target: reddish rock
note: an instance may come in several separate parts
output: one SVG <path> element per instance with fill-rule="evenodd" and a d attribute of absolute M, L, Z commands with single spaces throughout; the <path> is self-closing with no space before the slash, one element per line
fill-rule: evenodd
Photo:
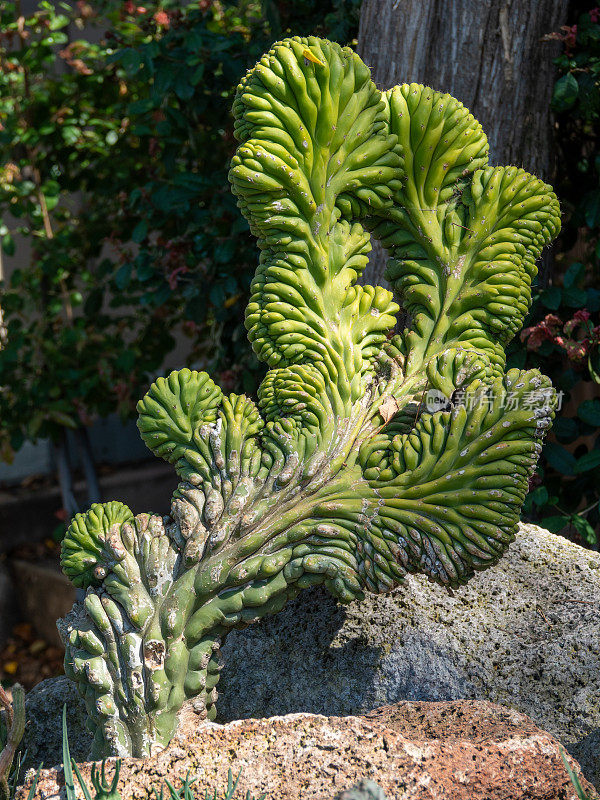
<path fill-rule="evenodd" d="M 535 725 L 528 717 L 506 708 L 482 701 L 452 701 L 448 702 L 404 702 L 378 709 L 364 716 L 331 717 L 309 714 L 296 714 L 259 720 L 246 720 L 220 725 L 201 720 L 188 708 L 176 739 L 161 753 L 145 760 L 124 759 L 119 787 L 123 800 L 147 798 L 150 787 L 159 784 L 164 776 L 176 784 L 189 773 L 197 777 L 196 795 L 203 797 L 205 791 L 226 786 L 228 769 L 241 774 L 237 796 L 267 794 L 267 800 L 331 800 L 336 793 L 367 777 L 381 786 L 390 800 L 576 800 L 576 794 L 563 765 L 558 741 Z M 61 771 L 42 770 L 35 798 L 58 798 L 64 783 Z M 595 794 L 574 760 L 568 759 L 592 798 Z M 17 800 L 26 800 L 29 782 L 17 792 Z M 82 774 L 89 780 L 90 764 L 81 765 Z"/>

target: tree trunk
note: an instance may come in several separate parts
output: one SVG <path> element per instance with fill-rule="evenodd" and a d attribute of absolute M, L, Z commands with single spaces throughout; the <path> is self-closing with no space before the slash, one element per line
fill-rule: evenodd
<path fill-rule="evenodd" d="M 554 172 L 550 105 L 554 76 L 553 60 L 560 52 L 560 45 L 553 41 L 540 41 L 544 35 L 559 29 L 565 23 L 568 0 L 364 0 L 361 13 L 357 52 L 372 69 L 373 78 L 380 89 L 386 89 L 400 83 L 418 82 L 451 94 L 462 102 L 481 123 L 490 143 L 490 164 L 495 165 L 518 165 L 544 179 L 551 180 Z M 380 283 L 385 265 L 384 253 L 381 248 L 375 248 L 364 276 L 367 283 Z"/>

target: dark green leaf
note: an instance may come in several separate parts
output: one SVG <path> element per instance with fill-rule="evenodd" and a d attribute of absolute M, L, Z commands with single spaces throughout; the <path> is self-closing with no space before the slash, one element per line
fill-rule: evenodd
<path fill-rule="evenodd" d="M 585 304 L 586 298 L 586 294 L 585 290 L 574 287 L 564 290 L 563 296 L 564 304 L 571 308 L 582 308 Z"/>
<path fill-rule="evenodd" d="M 2 250 L 9 256 L 13 256 L 15 252 L 15 244 L 12 236 L 9 232 L 2 237 Z"/>
<path fill-rule="evenodd" d="M 579 89 L 577 81 L 572 73 L 567 73 L 556 82 L 553 93 L 552 102 L 553 107 L 558 111 L 563 111 L 571 107 L 577 98 Z"/>
<path fill-rule="evenodd" d="M 585 220 L 589 228 L 594 228 L 600 224 L 600 190 L 595 190 L 586 195 L 584 202 L 584 206 Z"/>
<path fill-rule="evenodd" d="M 531 494 L 531 498 L 533 503 L 538 506 L 542 506 L 546 504 L 548 500 L 548 490 L 543 486 L 538 486 Z"/>
<path fill-rule="evenodd" d="M 579 405 L 577 412 L 578 417 L 584 422 L 594 427 L 600 427 L 600 400 L 596 399 L 591 400 L 586 400 Z"/>
<path fill-rule="evenodd" d="M 132 350 L 123 350 L 118 356 L 115 362 L 116 366 L 121 370 L 126 373 L 130 372 L 135 365 L 136 359 L 136 353 Z"/>
<path fill-rule="evenodd" d="M 222 306 L 226 298 L 224 287 L 219 284 L 215 284 L 211 289 L 209 295 L 211 303 L 218 308 Z"/>
<path fill-rule="evenodd" d="M 560 473 L 564 475 L 571 475 L 575 474 L 577 461 L 574 455 L 561 446 L 553 442 L 548 442 L 545 447 L 543 452 L 546 459 L 551 466 Z"/>
<path fill-rule="evenodd" d="M 194 93 L 194 87 L 189 80 L 190 76 L 186 70 L 182 69 L 177 76 L 174 83 L 174 90 L 179 98 L 185 101 L 190 100 Z"/>
<path fill-rule="evenodd" d="M 599 311 L 600 311 L 600 290 L 592 288 L 587 289 L 587 297 L 585 305 L 588 310 L 593 313 Z"/>
<path fill-rule="evenodd" d="M 580 457 L 577 462 L 577 473 L 583 473 L 600 467 L 600 449 L 594 449 Z"/>
<path fill-rule="evenodd" d="M 598 543 L 596 532 L 589 522 L 582 516 L 578 515 L 574 515 L 570 518 L 570 522 L 584 541 L 592 546 L 596 546 Z"/>
<path fill-rule="evenodd" d="M 565 515 L 552 515 L 554 516 L 544 517 L 541 522 L 542 526 L 551 532 L 558 533 L 569 524 L 569 517 Z"/>
<path fill-rule="evenodd" d="M 136 268 L 138 280 L 142 282 L 145 282 L 151 279 L 156 273 L 154 263 L 147 253 L 143 253 L 136 263 Z"/>
<path fill-rule="evenodd" d="M 175 78 L 175 69 L 170 65 L 168 66 L 163 66 L 161 70 L 156 72 L 154 78 L 154 95 L 158 98 L 162 98 L 171 87 Z"/>
<path fill-rule="evenodd" d="M 171 295 L 171 291 L 167 284 L 165 284 L 155 291 L 151 297 L 152 304 L 156 307 L 160 306 L 168 300 Z"/>
<path fill-rule="evenodd" d="M 127 48 L 120 52 L 119 60 L 128 74 L 132 77 L 141 68 L 142 60 L 139 52 L 132 48 Z"/>
<path fill-rule="evenodd" d="M 148 231 L 148 223 L 146 219 L 139 222 L 134 229 L 131 236 L 132 241 L 139 244 L 143 242 L 147 235 Z"/>
<path fill-rule="evenodd" d="M 547 308 L 553 310 L 557 310 L 561 304 L 562 292 L 558 286 L 550 286 L 541 293 L 540 298 L 541 303 Z"/>
<path fill-rule="evenodd" d="M 121 266 L 115 275 L 115 283 L 118 289 L 122 289 L 126 288 L 129 284 L 131 279 L 132 267 L 131 263 L 126 263 Z"/>
<path fill-rule="evenodd" d="M 231 260 L 235 251 L 235 241 L 231 239 L 226 239 L 225 241 L 218 243 L 214 249 L 214 258 L 216 263 L 223 264 L 228 264 Z M 235 285 L 232 289 L 235 290 Z"/>
<path fill-rule="evenodd" d="M 552 431 L 560 443 L 570 443 L 579 437 L 579 427 L 575 419 L 564 417 L 559 417 L 553 422 Z"/>
<path fill-rule="evenodd" d="M 128 114 L 133 116 L 137 116 L 139 114 L 143 114 L 149 111 L 154 107 L 154 103 L 150 99 L 144 98 L 131 103 L 128 107 Z"/>
<path fill-rule="evenodd" d="M 102 307 L 104 294 L 102 288 L 96 288 L 90 292 L 84 304 L 84 313 L 88 316 L 93 316 L 99 312 Z"/>
<path fill-rule="evenodd" d="M 572 262 L 565 272 L 563 283 L 566 290 L 577 285 L 579 281 L 585 274 L 585 265 L 579 262 Z"/>
<path fill-rule="evenodd" d="M 196 68 L 190 79 L 190 83 L 195 86 L 202 80 L 204 73 L 204 64 L 200 63 Z"/>

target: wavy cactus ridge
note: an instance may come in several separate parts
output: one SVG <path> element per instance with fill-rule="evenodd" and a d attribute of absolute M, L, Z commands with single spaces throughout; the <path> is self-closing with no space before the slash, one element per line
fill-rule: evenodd
<path fill-rule="evenodd" d="M 424 357 L 454 344 L 473 348 L 487 356 L 497 374 L 504 370 L 505 361 L 504 347 L 521 327 L 531 301 L 531 282 L 536 273 L 536 259 L 560 230 L 560 210 L 556 196 L 548 185 L 517 167 L 487 167 L 488 142 L 479 124 L 455 98 L 416 84 L 403 84 L 384 93 L 389 127 L 399 138 L 408 178 L 391 208 L 385 209 L 370 227 L 391 254 L 386 275 L 413 318 L 413 325 L 404 338 L 408 371 L 418 369 Z"/>
<path fill-rule="evenodd" d="M 559 208 L 551 188 L 516 167 L 487 167 L 487 142 L 480 125 L 456 99 L 412 83 L 380 94 L 356 53 L 310 36 L 279 41 L 240 82 L 233 107 L 238 146 L 229 179 L 261 251 L 245 320 L 255 353 L 270 366 L 255 402 L 243 395 L 224 395 L 206 373 L 184 369 L 158 379 L 138 405 L 140 434 L 150 449 L 173 465 L 181 481 L 173 496 L 170 516 L 136 515 L 120 503 L 96 506 L 73 520 L 63 544 L 63 567 L 75 583 L 86 588 L 86 598 L 58 625 L 66 644 L 65 669 L 86 699 L 95 757 L 111 754 L 142 756 L 167 745 L 189 703 L 212 720 L 216 711 L 221 645 L 228 632 L 276 612 L 302 589 L 322 584 L 343 603 L 361 599 L 366 591 L 390 591 L 410 572 L 421 572 L 443 586 L 456 587 L 498 560 L 516 534 L 520 510 L 556 403 L 549 381 L 536 372 L 505 371 L 504 345 L 519 328 L 529 305 L 536 258 L 559 229 Z M 387 289 L 356 284 L 367 262 L 371 234 L 381 240 L 391 255 L 387 275 L 411 317 L 407 329 L 392 336 L 398 306 Z"/>
<path fill-rule="evenodd" d="M 108 540 L 111 534 L 120 530 L 121 524 L 134 518 L 129 508 L 121 503 L 114 501 L 106 504 L 96 503 L 84 514 L 76 514 L 69 527 L 69 534 L 64 540 L 61 551 L 61 566 L 65 574 L 75 586 L 84 588 L 93 584 L 100 584 L 106 573 L 102 563 L 102 555 L 110 544 Z"/>
<path fill-rule="evenodd" d="M 326 390 L 339 414 L 363 393 L 360 379 L 382 346 L 387 330 L 393 327 L 398 309 L 390 293 L 380 287 L 360 287 L 355 284 L 367 263 L 371 237 L 357 221 L 372 212 L 390 205 L 393 191 L 401 185 L 401 161 L 395 138 L 385 125 L 385 105 L 364 64 L 351 50 L 312 37 L 279 42 L 245 77 L 238 88 L 233 108 L 236 136 L 241 143 L 232 161 L 230 180 L 242 210 L 258 238 L 262 253 L 246 315 L 246 323 L 255 352 L 272 367 L 315 361 L 326 367 L 330 384 Z M 317 59 L 302 70 L 305 51 L 314 53 Z"/>

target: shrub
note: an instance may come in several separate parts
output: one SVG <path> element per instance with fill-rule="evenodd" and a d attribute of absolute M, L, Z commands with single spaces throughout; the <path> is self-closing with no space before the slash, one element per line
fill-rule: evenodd
<path fill-rule="evenodd" d="M 0 101 L 0 243 L 7 256 L 28 238 L 32 254 L 0 289 L 4 325 L 0 355 L 0 453 L 8 461 L 25 440 L 48 437 L 56 443 L 63 477 L 63 503 L 70 516 L 77 509 L 68 478 L 64 430 L 76 429 L 90 470 L 84 430 L 95 418 L 117 411 L 124 420 L 132 415 L 137 397 L 163 364 L 175 341 L 172 330 L 188 334 L 192 361 L 201 361 L 220 373 L 224 385 L 254 387 L 261 372 L 244 336 L 243 312 L 256 259 L 246 224 L 227 188 L 226 173 L 234 147 L 229 104 L 239 76 L 284 26 L 319 28 L 333 36 L 352 36 L 357 28 L 359 3 L 354 0 L 336 0 L 331 4 L 307 0 L 291 8 L 283 3 L 257 3 L 159 3 L 107 2 L 90 5 L 82 0 L 74 6 L 41 2 L 34 13 L 23 19 L 15 2 L 3 4 L 0 19 L 1 96 Z M 81 38 L 69 39 L 71 29 L 81 33 Z M 89 501 L 99 500 L 95 486 Z"/>
<path fill-rule="evenodd" d="M 600 8 L 580 15 L 578 23 L 551 36 L 563 40 L 564 52 L 556 61 L 559 73 L 552 101 L 557 120 L 559 153 L 558 190 L 565 211 L 560 245 L 565 253 L 557 259 L 555 280 L 549 286 L 537 289 L 534 305 L 522 335 L 524 345 L 512 347 L 511 364 L 521 367 L 538 367 L 549 375 L 562 397 L 562 409 L 553 427 L 553 434 L 545 446 L 524 510 L 527 517 L 556 532 L 563 531 L 590 546 L 597 547 L 600 530 L 600 151 L 598 139 L 600 112 Z M 576 259 L 569 258 L 568 250 L 578 254 Z"/>

